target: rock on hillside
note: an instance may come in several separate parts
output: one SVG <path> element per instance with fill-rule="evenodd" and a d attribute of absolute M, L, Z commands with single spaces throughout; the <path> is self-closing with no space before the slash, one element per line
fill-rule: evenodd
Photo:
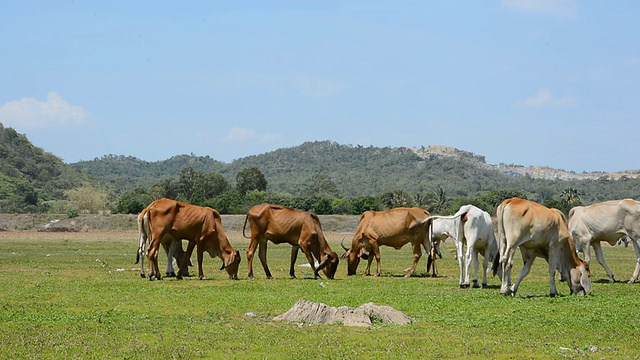
<path fill-rule="evenodd" d="M 409 147 L 407 148 L 421 157 L 426 158 L 433 156 L 450 157 L 463 161 L 483 169 L 496 171 L 513 176 L 528 176 L 539 179 L 556 180 L 596 180 L 604 177 L 608 179 L 618 180 L 623 177 L 636 178 L 640 176 L 640 170 L 632 170 L 608 173 L 604 172 L 587 172 L 579 173 L 546 167 L 529 167 L 518 165 L 509 165 L 503 164 L 495 165 L 487 164 L 484 156 L 476 155 L 472 153 L 454 148 L 440 145 L 432 145 L 427 147 L 417 148 Z"/>

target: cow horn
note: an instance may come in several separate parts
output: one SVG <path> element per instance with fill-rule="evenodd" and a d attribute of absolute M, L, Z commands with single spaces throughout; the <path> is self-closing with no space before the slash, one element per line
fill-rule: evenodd
<path fill-rule="evenodd" d="M 340 244 L 342 248 L 346 251 L 350 250 L 343 245 L 344 236 L 341 240 L 341 243 Z"/>

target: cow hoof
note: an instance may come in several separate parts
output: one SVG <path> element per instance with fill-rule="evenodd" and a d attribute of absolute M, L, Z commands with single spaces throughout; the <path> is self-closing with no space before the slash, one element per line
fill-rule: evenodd
<path fill-rule="evenodd" d="M 431 278 L 437 278 L 438 275 L 437 274 L 433 274 L 432 273 Z"/>
<path fill-rule="evenodd" d="M 628 281 L 627 284 L 632 284 L 636 281 L 632 279 Z"/>
<path fill-rule="evenodd" d="M 140 273 L 141 278 L 145 278 L 146 277 L 144 273 Z"/>
<path fill-rule="evenodd" d="M 274 277 L 270 275 L 266 277 L 268 278 L 266 279 L 273 280 L 274 278 Z"/>
<path fill-rule="evenodd" d="M 473 281 L 473 283 L 472 287 L 475 288 L 480 288 L 480 287 L 477 281 Z"/>
<path fill-rule="evenodd" d="M 204 276 L 200 276 L 199 278 L 200 280 L 204 280 L 206 278 Z"/>
<path fill-rule="evenodd" d="M 255 276 L 253 274 L 249 274 L 248 277 L 250 279 L 255 279 Z"/>
<path fill-rule="evenodd" d="M 172 278 L 170 277 L 176 277 L 176 274 L 174 273 L 166 273 L 166 277 Z"/>
<path fill-rule="evenodd" d="M 380 273 L 376 273 L 374 276 L 376 277 L 380 277 Z"/>
<path fill-rule="evenodd" d="M 554 297 L 558 295 L 557 293 L 550 293 L 550 297 Z"/>
<path fill-rule="evenodd" d="M 483 289 L 487 289 L 488 288 L 488 284 L 487 283 L 483 283 L 482 286 Z"/>
<path fill-rule="evenodd" d="M 294 280 L 298 278 L 294 275 L 292 275 L 291 274 L 290 279 Z"/>
<path fill-rule="evenodd" d="M 464 289 L 469 288 L 469 284 L 461 284 L 458 286 L 462 289 Z"/>

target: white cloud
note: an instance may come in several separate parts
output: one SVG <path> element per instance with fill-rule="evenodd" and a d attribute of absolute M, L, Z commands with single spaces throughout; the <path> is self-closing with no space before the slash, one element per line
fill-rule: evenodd
<path fill-rule="evenodd" d="M 503 0 L 502 2 L 503 6 L 514 10 L 518 10 L 528 12 L 541 13 L 548 14 L 559 17 L 571 18 L 577 16 L 577 4 L 575 0 Z"/>
<path fill-rule="evenodd" d="M 252 130 L 244 128 L 232 128 L 225 138 L 226 141 L 229 142 L 239 141 L 252 140 L 258 138 L 257 134 Z"/>
<path fill-rule="evenodd" d="M 546 89 L 540 89 L 536 95 L 529 97 L 524 101 L 524 105 L 528 107 L 540 107 L 544 106 L 563 107 L 568 107 L 573 106 L 577 104 L 577 98 L 570 96 L 554 97 L 550 91 Z"/>
<path fill-rule="evenodd" d="M 268 134 L 259 135 L 254 131 L 250 129 L 242 128 L 232 128 L 225 138 L 225 142 L 237 142 L 251 140 L 256 140 L 262 143 L 270 143 L 279 141 L 283 139 L 282 135 L 266 133 Z"/>
<path fill-rule="evenodd" d="M 49 92 L 45 101 L 39 101 L 34 98 L 24 98 L 6 103 L 0 108 L 0 122 L 7 126 L 13 127 L 20 130 L 31 130 L 41 128 L 47 128 L 69 124 L 74 125 L 80 125 L 89 119 L 91 115 L 81 107 L 67 103 L 57 92 Z"/>

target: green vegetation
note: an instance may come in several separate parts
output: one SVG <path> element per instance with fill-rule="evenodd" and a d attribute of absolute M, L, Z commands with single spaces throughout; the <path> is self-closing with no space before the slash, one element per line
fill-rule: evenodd
<path fill-rule="evenodd" d="M 13 129 L 0 127 L 0 178 L 0 213 L 137 213 L 155 199 L 166 197 L 204 206 L 211 206 L 226 214 L 241 214 L 259 202 L 275 203 L 321 214 L 358 214 L 371 209 L 378 210 L 402 206 L 419 206 L 439 214 L 451 214 L 464 204 L 471 203 L 491 213 L 503 198 L 515 195 L 527 198 L 567 212 L 572 206 L 622 198 L 640 199 L 640 180 L 627 177 L 615 181 L 604 176 L 596 180 L 546 180 L 504 173 L 485 168 L 484 157 L 461 151 L 458 158 L 432 155 L 423 157 L 406 148 L 382 148 L 342 145 L 329 141 L 308 142 L 298 146 L 238 159 L 230 163 L 222 163 L 207 156 L 179 155 L 164 161 L 148 162 L 131 157 L 112 155 L 67 165 L 58 158 L 30 144 L 24 135 L 17 134 Z"/>
<path fill-rule="evenodd" d="M 0 252 L 0 270 L 4 289 L 19 289 L 18 293 L 3 291 L 0 295 L 0 357 L 8 359 L 113 358 L 139 359 L 162 358 L 190 359 L 195 358 L 294 358 L 298 359 L 337 358 L 397 359 L 404 358 L 639 358 L 640 346 L 636 340 L 640 327 L 637 312 L 638 284 L 598 283 L 607 276 L 599 265 L 592 266 L 593 294 L 585 297 L 570 296 L 566 283 L 557 284 L 561 297 L 549 298 L 547 263 L 538 258 L 515 298 L 499 296 L 498 279 L 489 278 L 490 289 L 458 289 L 458 271 L 451 244 L 445 242 L 444 257 L 439 264 L 440 278 L 424 277 L 424 258 L 420 262 L 418 276 L 406 279 L 400 276 L 411 261 L 411 248 L 406 246 L 400 250 L 382 248 L 383 276 L 379 278 L 356 276 L 346 277 L 346 263 L 341 263 L 335 280 L 312 280 L 304 267 L 297 267 L 299 280 L 287 279 L 290 246 L 269 244 L 268 261 L 276 280 L 267 280 L 257 263 L 256 280 L 246 279 L 245 239 L 238 233 L 229 233 L 231 243 L 243 253 L 239 281 L 228 280 L 226 272 L 219 270 L 219 259 L 205 258 L 205 281 L 189 278 L 182 281 L 171 279 L 152 282 L 140 278 L 134 261 L 137 242 L 135 233 L 54 233 L 0 232 L 0 247 L 10 250 Z M 289 310 L 299 298 L 333 306 L 359 306 L 368 302 L 391 306 L 413 318 L 415 323 L 405 326 L 380 325 L 369 328 L 353 328 L 336 324 L 319 326 L 271 322 L 272 318 Z M 635 262 L 632 248 L 605 246 L 605 256 L 619 278 L 626 279 L 631 275 Z M 339 250 L 340 234 L 327 234 L 332 247 Z M 522 261 L 516 260 L 516 274 Z M 161 256 L 160 266 L 167 263 Z"/>

